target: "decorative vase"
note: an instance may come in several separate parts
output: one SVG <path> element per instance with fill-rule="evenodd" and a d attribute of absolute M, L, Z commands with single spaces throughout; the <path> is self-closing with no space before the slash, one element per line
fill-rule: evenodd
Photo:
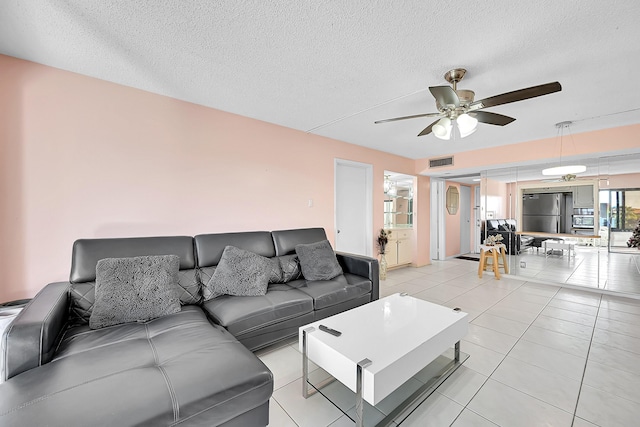
<path fill-rule="evenodd" d="M 385 254 L 380 254 L 379 275 L 380 280 L 386 280 L 387 274 L 387 264 Z"/>

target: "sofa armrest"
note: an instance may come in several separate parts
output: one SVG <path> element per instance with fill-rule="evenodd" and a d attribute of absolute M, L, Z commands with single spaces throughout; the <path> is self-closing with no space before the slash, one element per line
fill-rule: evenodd
<path fill-rule="evenodd" d="M 56 341 L 67 322 L 69 313 L 68 291 L 70 282 L 55 282 L 44 287 L 17 316 L 3 334 L 1 343 L 2 353 L 0 357 L 4 358 L 3 370 L 0 374 L 0 378 L 4 381 L 23 372 L 47 363 L 52 359 L 55 349 Z"/>
<path fill-rule="evenodd" d="M 336 253 L 338 261 L 344 272 L 357 275 L 368 278 L 372 283 L 372 300 L 376 300 L 379 299 L 379 264 L 377 259 L 365 256 L 339 252 Z"/>

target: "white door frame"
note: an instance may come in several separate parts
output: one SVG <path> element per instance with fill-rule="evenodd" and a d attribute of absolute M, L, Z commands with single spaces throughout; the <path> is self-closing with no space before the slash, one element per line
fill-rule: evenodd
<path fill-rule="evenodd" d="M 446 256 L 446 225 L 444 221 L 445 197 L 445 180 L 431 177 L 431 212 L 430 231 L 431 235 L 430 244 L 430 258 L 434 260 L 445 260 Z"/>
<path fill-rule="evenodd" d="M 480 185 L 476 185 L 474 191 L 474 209 L 473 207 L 474 215 L 474 234 L 473 238 L 474 246 L 474 253 L 480 254 L 481 235 L 481 196 Z"/>
<path fill-rule="evenodd" d="M 339 165 L 361 168 L 365 169 L 366 187 L 366 193 L 365 197 L 366 203 L 366 212 L 364 221 L 367 232 L 366 233 L 366 256 L 373 256 L 373 172 L 373 166 L 370 164 L 335 158 L 334 161 L 334 241 L 337 242 L 338 235 L 337 218 L 338 209 L 337 204 L 337 169 Z"/>
<path fill-rule="evenodd" d="M 460 254 L 465 254 L 471 251 L 472 238 L 471 233 L 471 211 L 472 213 L 471 204 L 471 188 L 464 185 L 460 185 L 460 210 L 459 208 L 460 216 Z M 465 236 L 469 238 L 465 242 L 464 240 Z M 468 222 L 464 222 L 466 218 Z"/>

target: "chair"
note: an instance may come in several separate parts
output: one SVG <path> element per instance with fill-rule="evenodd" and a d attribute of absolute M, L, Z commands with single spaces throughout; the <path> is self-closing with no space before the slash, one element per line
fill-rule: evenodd
<path fill-rule="evenodd" d="M 499 244 L 494 246 L 480 245 L 480 261 L 478 271 L 479 278 L 482 278 L 483 271 L 490 269 L 494 272 L 496 279 L 500 280 L 500 268 L 503 268 L 504 274 L 508 274 L 508 265 L 506 259 L 505 244 Z"/>

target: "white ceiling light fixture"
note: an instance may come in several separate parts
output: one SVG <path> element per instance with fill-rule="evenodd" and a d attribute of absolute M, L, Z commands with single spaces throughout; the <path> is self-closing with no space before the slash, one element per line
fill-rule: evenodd
<path fill-rule="evenodd" d="M 391 183 L 389 175 L 385 175 L 384 178 L 384 192 L 386 195 L 389 191 L 391 187 Z"/>
<path fill-rule="evenodd" d="M 457 89 L 457 85 L 464 77 L 467 69 L 455 68 L 445 73 L 444 78 L 452 86 L 433 86 L 428 88 L 435 99 L 438 112 L 418 114 L 374 121 L 377 124 L 426 117 L 440 117 L 420 132 L 417 136 L 422 136 L 432 133 L 439 139 L 449 140 L 454 127 L 453 122 L 457 123 L 458 134 L 464 138 L 474 133 L 479 122 L 499 126 L 504 126 L 514 121 L 515 118 L 483 110 L 483 109 L 524 100 L 554 93 L 563 90 L 559 82 L 553 82 L 509 92 L 476 101 L 474 92 L 470 90 Z"/>
<path fill-rule="evenodd" d="M 463 114 L 452 120 L 452 119 L 445 117 L 441 119 L 433 126 L 432 131 L 437 138 L 445 140 L 449 140 L 454 129 L 453 123 L 455 122 L 461 138 L 464 138 L 472 134 L 477 130 L 478 120 L 468 114 Z"/>
<path fill-rule="evenodd" d="M 390 180 L 390 175 L 385 175 L 384 182 L 384 193 L 390 196 L 396 196 L 397 194 L 397 186 L 395 182 Z"/>
<path fill-rule="evenodd" d="M 452 128 L 452 122 L 448 117 L 444 117 L 435 124 L 432 129 L 434 134 L 437 138 L 445 140 L 449 140 L 451 136 Z"/>
<path fill-rule="evenodd" d="M 466 113 L 459 116 L 456 120 L 460 134 L 461 138 L 464 138 L 472 134 L 477 130 L 478 120 Z"/>
<path fill-rule="evenodd" d="M 555 124 L 558 129 L 560 140 L 560 166 L 548 168 L 542 170 L 542 174 L 546 176 L 561 175 L 573 174 L 573 175 L 587 171 L 586 170 L 586 166 L 579 164 L 566 165 L 562 165 L 563 134 L 564 127 L 570 132 L 569 126 L 573 123 L 570 121 L 566 121 Z"/>

